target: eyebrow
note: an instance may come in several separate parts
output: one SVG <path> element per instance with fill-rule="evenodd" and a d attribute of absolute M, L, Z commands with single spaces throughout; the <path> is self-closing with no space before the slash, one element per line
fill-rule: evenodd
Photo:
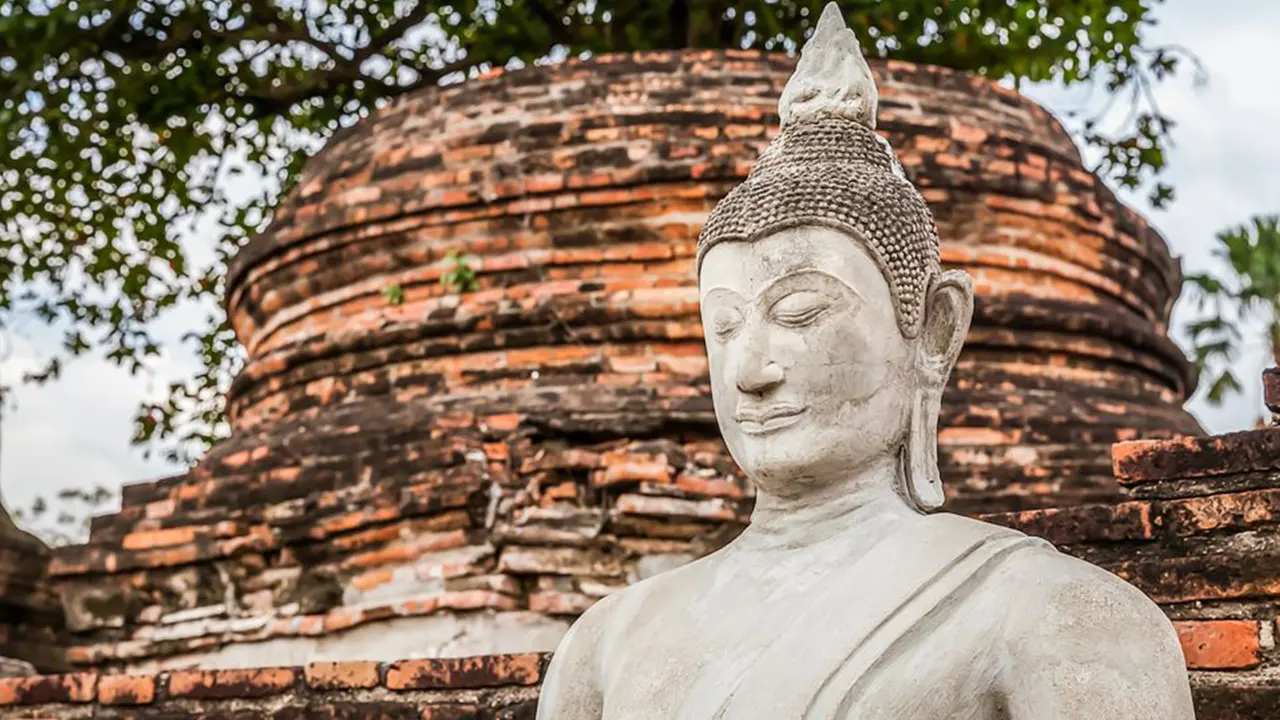
<path fill-rule="evenodd" d="M 746 299 L 738 292 L 725 286 L 719 285 L 711 288 L 703 293 L 703 298 L 708 299 L 719 296 L 728 296 L 737 303 L 745 302 Z"/>
<path fill-rule="evenodd" d="M 866 299 L 854 286 L 840 278 L 821 270 L 810 268 L 793 272 L 773 280 L 758 293 L 756 297 L 761 297 L 773 292 L 778 285 L 785 282 L 795 281 L 801 278 L 810 276 L 819 278 L 825 282 L 833 282 L 849 290 L 860 300 Z"/>

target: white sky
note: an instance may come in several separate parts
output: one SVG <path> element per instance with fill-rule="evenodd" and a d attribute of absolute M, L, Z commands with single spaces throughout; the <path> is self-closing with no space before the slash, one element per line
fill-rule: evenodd
<path fill-rule="evenodd" d="M 1255 214 L 1280 212 L 1280 47 L 1280 3 L 1273 0 L 1170 0 L 1156 10 L 1161 23 L 1152 34 L 1154 42 L 1182 44 L 1197 53 L 1211 74 L 1207 88 L 1193 88 L 1189 70 L 1156 91 L 1162 109 L 1177 121 L 1167 180 L 1177 188 L 1178 198 L 1168 211 L 1151 211 L 1139 197 L 1125 198 L 1157 223 L 1188 273 L 1218 266 L 1209 254 L 1215 232 Z M 157 366 L 154 377 L 134 377 L 98 358 L 85 357 L 67 365 L 60 380 L 44 387 L 17 387 L 16 406 L 6 410 L 0 429 L 0 490 L 9 508 L 26 506 L 35 495 L 50 495 L 63 487 L 120 486 L 180 471 L 159 459 L 143 460 L 141 449 L 130 446 L 133 413 L 141 398 L 160 395 L 169 380 L 193 362 L 180 350 Z M 1262 409 L 1259 376 L 1267 356 L 1261 340 L 1237 369 L 1247 391 L 1221 408 L 1211 408 L 1197 396 L 1189 406 L 1209 431 L 1219 432 L 1250 427 Z M 61 339 L 33 321 L 15 330 L 11 355 L 0 366 L 0 380 L 17 385 L 22 372 L 35 366 Z M 1080 97 L 1049 86 L 1026 90 L 1052 110 L 1076 107 Z M 176 340 L 187 324 L 200 322 L 200 314 L 192 309 L 174 313 L 164 321 L 165 337 Z M 193 237 L 189 242 L 193 252 L 207 255 L 208 237 Z M 1175 328 L 1188 313 L 1182 302 L 1175 310 Z"/>

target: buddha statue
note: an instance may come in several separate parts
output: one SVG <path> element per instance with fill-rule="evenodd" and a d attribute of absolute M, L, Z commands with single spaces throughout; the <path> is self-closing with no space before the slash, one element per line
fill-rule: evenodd
<path fill-rule="evenodd" d="M 874 132 L 877 94 L 868 65 L 835 4 L 825 9 L 779 102 L 781 129 L 745 181 L 717 204 L 703 227 L 697 250 L 699 292 L 716 417 L 729 451 L 757 488 L 750 527 L 720 551 L 607 596 L 577 620 L 554 653 L 539 703 L 538 720 L 848 720 L 852 719 L 1179 720 L 1195 717 L 1184 660 L 1173 626 L 1154 603 L 1121 579 L 1016 531 L 939 511 L 944 499 L 937 462 L 937 421 L 944 387 L 966 336 L 973 308 L 972 283 L 963 271 L 942 271 L 936 227 L 925 202 L 903 173 L 889 144 Z"/>

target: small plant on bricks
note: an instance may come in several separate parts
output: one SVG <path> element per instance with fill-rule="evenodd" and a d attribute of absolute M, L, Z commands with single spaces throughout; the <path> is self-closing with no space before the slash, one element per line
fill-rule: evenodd
<path fill-rule="evenodd" d="M 478 286 L 475 272 L 465 257 L 454 251 L 447 256 L 447 260 L 451 263 L 452 268 L 441 276 L 441 283 L 444 288 L 451 289 L 455 292 L 460 293 L 470 292 L 476 290 Z"/>
<path fill-rule="evenodd" d="M 403 303 L 404 299 L 404 291 L 401 285 L 393 283 L 382 290 L 382 294 L 386 299 L 389 305 L 393 306 L 397 306 Z"/>

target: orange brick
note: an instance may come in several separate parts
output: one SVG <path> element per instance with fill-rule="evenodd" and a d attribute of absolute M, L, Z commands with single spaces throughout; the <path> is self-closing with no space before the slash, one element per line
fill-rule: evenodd
<path fill-rule="evenodd" d="M 367 591 L 384 584 L 391 582 L 393 578 L 393 572 L 389 569 L 381 569 L 360 574 L 351 579 L 351 585 L 357 589 L 363 591 Z"/>
<path fill-rule="evenodd" d="M 187 564 L 195 561 L 199 556 L 199 549 L 193 545 L 178 548 L 152 551 L 139 558 L 144 565 L 152 567 L 168 567 Z M 107 564 L 110 569 L 111 562 L 109 558 Z"/>
<path fill-rule="evenodd" d="M 743 489 L 732 480 L 720 478 L 703 478 L 687 474 L 681 474 L 676 481 L 676 486 L 683 491 L 698 495 L 717 497 L 739 498 L 743 496 Z"/>
<path fill-rule="evenodd" d="M 97 697 L 100 703 L 108 705 L 135 705 L 152 703 L 155 697 L 155 677 L 151 675 L 104 675 L 99 678 Z"/>
<path fill-rule="evenodd" d="M 510 413 L 509 414 L 491 415 L 484 418 L 483 423 L 493 430 L 506 431 L 510 431 L 514 430 L 519 426 L 521 418 L 520 414 Z"/>
<path fill-rule="evenodd" d="M 207 671 L 192 670 L 172 672 L 168 679 L 168 691 L 171 697 L 207 699 L 251 698 L 280 694 L 294 686 L 298 678 L 297 671 L 291 668 L 263 668 Z"/>
<path fill-rule="evenodd" d="M 323 628 L 325 632 L 332 632 L 353 627 L 360 621 L 360 617 L 359 610 L 350 608 L 336 608 L 323 615 Z"/>
<path fill-rule="evenodd" d="M 602 472 L 596 471 L 592 476 L 593 485 L 606 486 L 624 482 L 633 481 L 664 483 L 670 482 L 672 474 L 672 469 L 666 461 L 652 462 L 630 460 L 611 462 Z"/>
<path fill-rule="evenodd" d="M 192 543 L 195 538 L 195 527 L 181 527 L 172 529 L 137 532 L 123 536 L 122 543 L 123 548 L 127 550 L 137 550 L 178 545 L 184 545 Z"/>
<path fill-rule="evenodd" d="M 93 702 L 96 693 L 97 675 L 92 673 L 74 673 L 63 675 L 55 675 L 5 679 L 0 679 L 0 705 L 30 705 L 50 703 L 86 703 Z"/>
<path fill-rule="evenodd" d="M 346 661 L 344 662 L 317 662 L 307 665 L 304 672 L 307 685 L 312 688 L 321 690 L 342 689 L 373 688 L 380 684 L 381 678 L 379 663 L 371 661 Z"/>
<path fill-rule="evenodd" d="M 1260 643 L 1259 622 L 1247 620 L 1207 620 L 1203 621 L 1180 621 L 1174 622 L 1189 669 L 1239 669 L 1255 667 L 1259 664 L 1258 652 Z"/>
<path fill-rule="evenodd" d="M 915 136 L 913 140 L 914 147 L 921 152 L 930 153 L 936 153 L 945 151 L 949 148 L 950 142 L 945 138 L 935 136 L 923 135 Z"/>
<path fill-rule="evenodd" d="M 463 689 L 537 684 L 542 678 L 542 658 L 539 654 L 529 653 L 516 655 L 493 655 L 463 658 L 448 658 L 425 660 L 412 660 L 396 662 L 389 667 L 386 678 L 386 687 L 394 690 L 417 689 Z"/>
<path fill-rule="evenodd" d="M 966 168 L 970 167 L 971 161 L 971 157 L 967 156 L 960 156 L 949 153 L 940 153 L 934 154 L 934 159 L 937 164 L 944 167 L 955 168 Z"/>
<path fill-rule="evenodd" d="M 951 137 L 962 142 L 973 144 L 979 144 L 983 142 L 987 139 L 989 134 L 984 130 L 974 127 L 960 124 L 953 121 L 951 127 Z"/>

